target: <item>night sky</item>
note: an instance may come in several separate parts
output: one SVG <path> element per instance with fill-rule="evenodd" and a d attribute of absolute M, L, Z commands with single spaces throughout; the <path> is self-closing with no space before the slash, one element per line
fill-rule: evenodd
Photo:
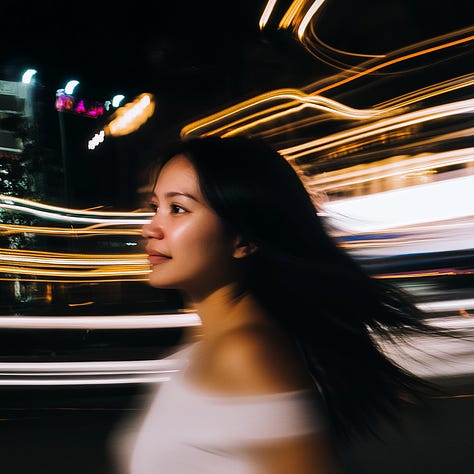
<path fill-rule="evenodd" d="M 221 101 L 234 100 L 238 94 L 251 96 L 259 89 L 267 90 L 280 84 L 296 85 L 334 71 L 305 52 L 294 38 L 271 25 L 262 32 L 258 29 L 258 22 L 266 1 L 242 0 L 231 2 L 212 0 L 164 2 L 133 1 L 119 6 L 119 2 L 83 0 L 79 2 L 27 2 L 20 0 L 3 0 L 2 5 L 2 46 L 0 54 L 4 75 L 12 74 L 29 63 L 41 71 L 40 79 L 46 87 L 56 88 L 73 76 L 80 80 L 83 91 L 100 99 L 117 91 L 132 95 L 147 90 L 179 95 L 188 87 L 190 100 L 200 99 L 200 105 L 219 107 Z M 322 41 L 336 48 L 367 54 L 381 54 L 474 23 L 474 8 L 469 0 L 451 0 L 448 5 L 426 0 L 360 0 L 328 0 L 318 16 L 317 31 Z M 291 2 L 287 0 L 278 3 L 284 11 Z M 215 95 L 206 98 L 205 93 Z"/>
<path fill-rule="evenodd" d="M 83 137 L 93 134 L 96 124 L 85 118 L 67 117 L 68 144 L 77 206 L 87 206 L 102 203 L 122 207 L 129 207 L 138 172 L 156 147 L 177 137 L 182 126 L 198 118 L 264 92 L 283 87 L 300 87 L 337 71 L 311 56 L 288 31 L 278 30 L 272 23 L 263 31 L 258 30 L 258 21 L 266 2 L 253 0 L 230 2 L 211 0 L 171 2 L 118 2 L 85 0 L 76 3 L 5 0 L 2 4 L 2 23 L 0 59 L 0 80 L 17 80 L 26 66 L 38 69 L 36 83 L 46 111 L 54 101 L 55 91 L 72 78 L 81 81 L 76 93 L 88 99 L 104 101 L 121 92 L 129 101 L 142 92 L 153 92 L 157 104 L 154 118 L 133 136 L 104 147 L 93 155 L 82 148 Z M 320 13 L 316 26 L 319 38 L 332 47 L 369 54 L 382 54 L 425 39 L 470 25 L 474 19 L 473 3 L 466 0 L 452 0 L 448 5 L 426 0 L 333 0 L 329 0 Z M 51 105 L 51 116 L 45 113 L 44 122 L 50 121 L 49 142 L 58 144 L 57 115 Z M 283 11 L 292 3 L 288 0 L 279 3 Z M 81 136 L 82 143 L 76 142 L 76 136 Z"/>

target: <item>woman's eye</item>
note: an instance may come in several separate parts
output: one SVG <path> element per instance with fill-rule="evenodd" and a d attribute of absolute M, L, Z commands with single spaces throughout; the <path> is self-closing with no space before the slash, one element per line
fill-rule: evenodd
<path fill-rule="evenodd" d="M 156 214 L 156 213 L 158 210 L 158 205 L 154 203 L 149 203 L 149 207 L 152 212 Z"/>
<path fill-rule="evenodd" d="M 173 203 L 170 207 L 171 213 L 175 214 L 179 214 L 187 212 L 184 208 L 178 205 L 174 204 Z"/>

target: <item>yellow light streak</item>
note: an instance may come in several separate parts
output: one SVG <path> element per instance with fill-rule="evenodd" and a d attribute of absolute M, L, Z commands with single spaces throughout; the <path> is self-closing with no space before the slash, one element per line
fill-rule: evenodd
<path fill-rule="evenodd" d="M 304 16 L 298 27 L 297 34 L 297 35 L 300 40 L 300 42 L 303 38 L 308 24 L 316 13 L 320 8 L 325 1 L 326 0 L 316 0 L 311 6 L 307 12 Z"/>
<path fill-rule="evenodd" d="M 181 135 L 207 135 L 211 134 L 234 135 L 245 132 L 260 125 L 279 119 L 286 115 L 294 114 L 301 111 L 302 97 L 318 97 L 323 93 L 398 63 L 464 44 L 474 40 L 474 35 L 472 35 L 412 52 L 408 54 L 402 54 L 402 50 L 391 55 L 400 55 L 370 67 L 362 65 L 355 70 L 346 72 L 347 76 L 340 80 L 336 77 L 334 81 L 308 93 L 295 89 L 282 89 L 268 92 L 230 107 L 204 118 L 189 124 L 182 128 Z M 431 96 L 448 92 L 457 88 L 466 87 L 473 82 L 470 78 L 467 85 L 460 82 L 456 84 L 451 83 L 450 88 L 439 86 L 434 86 L 425 93 Z M 289 103 L 280 105 L 269 110 L 260 110 L 256 113 L 254 110 L 267 105 L 273 106 L 272 102 L 284 99 L 287 94 Z M 391 112 L 402 105 L 394 104 L 387 108 L 379 107 L 373 110 Z M 412 92 L 412 98 L 407 105 L 412 103 L 415 99 Z M 310 100 L 306 98 L 306 104 L 311 104 Z M 324 82 L 328 82 L 332 78 L 326 78 Z M 420 45 L 413 45 L 412 50 Z M 435 38 L 432 42 L 441 38 Z M 296 101 L 294 96 L 299 97 Z"/>
<path fill-rule="evenodd" d="M 140 221 L 133 216 L 133 218 L 125 219 L 116 219 L 115 222 L 111 221 L 109 217 L 95 217 L 94 213 L 90 213 L 88 217 L 77 216 L 73 215 L 62 215 L 50 212 L 23 206 L 6 204 L 4 202 L 0 207 L 4 209 L 9 209 L 15 211 L 24 213 L 47 219 L 58 220 L 74 223 L 102 223 L 110 225 L 114 224 L 116 225 L 135 224 L 140 223 Z M 145 221 L 141 222 L 145 223 Z"/>
<path fill-rule="evenodd" d="M 279 24 L 279 29 L 286 29 L 292 24 L 300 10 L 303 8 L 306 1 L 304 0 L 294 0 L 286 12 L 283 16 Z"/>
<path fill-rule="evenodd" d="M 431 271 L 405 272 L 396 273 L 380 274 L 375 277 L 378 279 L 410 279 L 426 277 L 451 276 L 454 276 L 460 274 L 465 274 L 468 272 L 459 272 L 455 270 L 435 270 Z"/>
<path fill-rule="evenodd" d="M 145 254 L 123 255 L 114 255 L 112 256 L 104 254 L 87 255 L 81 254 L 69 254 L 54 252 L 47 252 L 29 251 L 14 249 L 0 249 L 0 261 L 5 262 L 26 263 L 38 265 L 73 266 L 95 266 L 118 265 L 148 265 Z"/>
<path fill-rule="evenodd" d="M 424 55 L 445 49 L 467 43 L 474 40 L 474 34 L 463 38 L 445 43 L 408 54 L 388 60 L 380 64 L 375 65 L 364 70 L 356 73 L 346 78 L 317 90 L 312 93 L 314 94 L 319 94 L 335 88 L 352 81 L 398 63 Z"/>
<path fill-rule="evenodd" d="M 375 123 L 370 124 L 334 134 L 330 136 L 319 139 L 309 141 L 300 145 L 279 150 L 287 159 L 292 160 L 308 154 L 321 151 L 331 147 L 340 146 L 351 141 L 355 137 L 360 139 L 378 134 L 386 133 L 393 130 L 449 116 L 467 113 L 472 113 L 474 110 L 474 99 L 467 99 L 411 112 L 381 120 Z"/>
<path fill-rule="evenodd" d="M 41 275 L 38 275 L 33 278 L 28 278 L 28 275 L 22 275 L 20 278 L 18 275 L 13 277 L 4 277 L 0 276 L 0 281 L 10 282 L 15 281 L 35 283 L 57 283 L 72 284 L 81 283 L 79 284 L 91 283 L 95 284 L 100 283 L 134 282 L 141 282 L 139 281 L 148 282 L 148 276 L 128 276 L 126 277 L 122 275 L 115 278 L 105 278 L 100 277 L 88 278 L 80 278 L 76 279 L 72 278 L 62 278 L 54 276 L 47 278 Z"/>
<path fill-rule="evenodd" d="M 129 134 L 135 131 L 140 127 L 153 115 L 155 108 L 155 102 L 152 94 L 144 93 L 138 96 L 135 100 L 118 109 L 115 113 L 113 118 L 104 128 L 104 130 L 107 135 L 118 136 Z"/>
<path fill-rule="evenodd" d="M 28 234 L 32 234 L 69 237 L 73 236 L 79 238 L 91 237 L 101 235 L 117 236 L 122 235 L 137 236 L 141 234 L 140 228 L 119 228 L 117 229 L 101 228 L 97 226 L 90 226 L 83 228 L 72 228 L 50 227 L 38 226 L 20 225 L 0 224 L 0 235 Z M 104 226 L 110 224 L 100 224 Z"/>
<path fill-rule="evenodd" d="M 42 251 L 11 248 L 0 248 L 0 280 L 5 281 L 17 280 L 20 276 L 22 281 L 32 281 L 57 282 L 65 279 L 69 282 L 78 281 L 82 282 L 91 281 L 96 282 L 144 280 L 151 269 L 144 253 L 81 253 Z M 143 223 L 149 222 L 150 212 L 110 212 L 95 210 L 80 210 L 48 205 L 16 197 L 0 195 L 0 209 L 4 212 L 10 212 L 16 214 L 32 214 L 37 218 L 61 222 L 66 227 L 54 226 L 0 224 L 0 236 L 23 235 L 34 239 L 27 245 L 35 245 L 34 236 L 50 236 L 75 239 L 79 237 L 88 238 L 100 236 L 127 238 L 132 239 L 118 244 L 132 249 L 139 246 L 138 240 Z M 77 224 L 79 228 L 71 227 L 71 223 Z"/>
<path fill-rule="evenodd" d="M 94 301 L 85 301 L 87 302 L 77 303 L 68 303 L 68 306 L 71 307 L 77 307 L 88 306 L 94 304 Z"/>
<path fill-rule="evenodd" d="M 332 114 L 337 118 L 352 119 L 367 119 L 382 115 L 387 112 L 383 110 L 369 109 L 355 109 L 329 98 L 307 94 L 300 90 L 296 89 L 280 89 L 269 93 L 263 94 L 240 106 L 228 110 L 224 117 L 220 114 L 216 114 L 214 121 L 212 116 L 184 127 L 181 132 L 182 136 L 194 134 L 198 133 L 199 128 L 206 127 L 210 124 L 239 113 L 245 112 L 250 113 L 252 108 L 257 108 L 269 102 L 278 101 L 288 101 L 290 102 L 279 107 L 290 107 L 295 103 L 300 103 L 297 107 L 292 108 L 290 112 L 294 113 L 305 108 L 310 108 L 315 109 Z M 233 121 L 232 126 L 238 133 L 241 129 L 235 129 L 235 125 L 243 121 L 253 120 L 251 126 L 253 127 L 262 121 L 267 121 L 268 117 L 260 120 L 255 120 L 255 117 L 264 112 L 258 112 L 254 115 L 247 115 L 242 119 Z M 289 113 L 284 111 L 280 113 L 283 115 Z M 275 116 L 276 115 L 272 115 L 272 120 Z"/>
<path fill-rule="evenodd" d="M 379 55 L 355 53 L 339 50 L 322 42 L 315 33 L 313 26 L 315 23 L 314 18 L 321 8 L 325 0 L 316 0 L 312 2 L 309 8 L 305 6 L 311 2 L 305 0 L 295 0 L 283 16 L 279 24 L 280 29 L 291 29 L 296 32 L 296 37 L 309 52 L 322 61 L 332 66 L 339 62 L 334 60 L 331 62 L 327 61 L 322 57 L 319 49 L 314 46 L 311 36 L 315 38 L 316 42 L 320 44 L 326 49 L 341 55 L 342 54 L 347 56 L 373 58 L 382 58 L 386 55 Z M 307 27 L 311 22 L 311 28 Z M 306 13 L 303 13 L 306 7 Z"/>
<path fill-rule="evenodd" d="M 11 206 L 18 205 L 19 208 L 27 207 L 38 208 L 42 210 L 60 214 L 72 214 L 84 216 L 98 216 L 114 218 L 114 217 L 125 218 L 138 217 L 136 218 L 148 217 L 152 215 L 150 212 L 132 212 L 98 211 L 75 209 L 45 204 L 39 202 L 17 197 L 0 194 L 0 207 L 7 205 Z"/>
<path fill-rule="evenodd" d="M 267 23 L 273 11 L 276 4 L 277 0 L 269 0 L 266 5 L 259 21 L 259 26 L 260 30 L 263 30 Z"/>
<path fill-rule="evenodd" d="M 431 85 L 421 89 L 410 92 L 384 102 L 377 105 L 377 108 L 388 109 L 406 107 L 414 103 L 424 101 L 430 98 L 465 88 L 470 87 L 474 85 L 474 74 L 467 74 Z"/>
<path fill-rule="evenodd" d="M 344 187 L 359 184 L 373 180 L 378 180 L 390 177 L 399 176 L 403 176 L 410 173 L 428 170 L 466 163 L 474 162 L 474 147 L 467 148 L 438 153 L 426 154 L 412 157 L 406 156 L 396 156 L 386 160 L 379 160 L 376 165 L 368 167 L 365 165 L 357 165 L 330 172 L 327 172 L 313 176 L 307 183 L 321 191 L 327 192 Z"/>
<path fill-rule="evenodd" d="M 51 277 L 56 277 L 85 278 L 93 278 L 93 281 L 96 281 L 95 277 L 101 278 L 106 277 L 115 277 L 121 281 L 123 277 L 132 275 L 141 276 L 146 275 L 150 273 L 149 268 L 127 269 L 117 268 L 119 269 L 110 268 L 77 271 L 71 270 L 54 270 L 31 268 L 26 267 L 0 266 L 0 273 L 5 273 L 19 275 L 36 275 L 42 277 L 46 276 Z"/>
<path fill-rule="evenodd" d="M 340 55 L 348 56 L 356 58 L 382 58 L 386 57 L 386 54 L 370 54 L 358 53 L 342 50 L 328 44 L 321 40 L 314 31 L 311 25 L 311 33 L 317 43 L 321 45 L 325 49 L 329 50 Z M 330 62 L 326 61 L 318 55 L 314 54 L 311 48 L 313 44 L 308 34 L 306 34 L 302 40 L 303 44 L 310 53 L 315 55 L 315 56 L 331 66 L 335 66 L 334 62 Z M 319 48 L 315 48 L 319 54 L 322 54 Z M 345 68 L 348 66 L 344 64 Z"/>

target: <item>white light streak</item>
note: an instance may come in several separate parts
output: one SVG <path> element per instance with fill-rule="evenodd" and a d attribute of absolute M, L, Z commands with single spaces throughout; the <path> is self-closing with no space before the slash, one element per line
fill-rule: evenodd
<path fill-rule="evenodd" d="M 350 232 L 372 232 L 394 227 L 460 218 L 474 215 L 474 175 L 457 178 L 357 197 L 326 202 L 323 206 L 323 211 L 327 213 L 329 221 L 337 228 Z"/>
<path fill-rule="evenodd" d="M 100 218 L 98 217 L 82 217 L 71 215 L 62 215 L 47 211 L 16 205 L 2 204 L 1 208 L 13 210 L 30 214 L 47 219 L 59 221 L 81 223 L 100 223 L 112 225 L 145 224 L 149 222 L 149 220 L 130 219 L 116 219 L 112 220 L 107 217 Z"/>
<path fill-rule="evenodd" d="M 66 386 L 111 385 L 147 383 L 160 383 L 168 381 L 171 374 L 179 370 L 180 360 L 172 357 L 166 357 L 161 359 L 149 360 L 92 361 L 66 362 L 0 362 L 0 386 Z M 428 338 L 424 336 L 413 336 L 410 341 L 395 344 L 383 343 L 376 338 L 386 354 L 401 366 L 424 378 L 469 375 L 474 371 L 474 348 L 472 336 L 461 339 L 443 338 Z M 472 333 L 474 329 L 474 320 L 470 318 L 449 317 L 427 320 L 428 324 L 440 327 L 463 330 Z"/>
<path fill-rule="evenodd" d="M 403 341 L 397 341 L 393 343 L 376 338 L 385 354 L 403 368 L 421 377 L 429 379 L 437 379 L 447 377 L 471 376 L 474 372 L 474 318 L 445 318 L 441 320 L 427 320 L 428 323 L 435 326 L 454 330 L 461 329 L 466 336 L 458 338 L 445 337 L 413 336 Z"/>
<path fill-rule="evenodd" d="M 259 28 L 262 30 L 266 25 L 274 9 L 277 0 L 269 0 L 266 5 L 259 21 Z"/>
<path fill-rule="evenodd" d="M 428 312 L 453 312 L 462 310 L 466 311 L 474 309 L 474 298 L 469 299 L 449 300 L 438 301 L 434 302 L 420 303 L 416 306 L 423 311 Z M 461 320 L 466 325 L 470 324 L 473 325 L 473 321 L 468 318 Z"/>
<path fill-rule="evenodd" d="M 101 132 L 95 134 L 92 139 L 91 138 L 88 142 L 88 149 L 92 150 L 96 148 L 99 144 L 103 142 L 105 138 L 105 134 L 104 130 L 99 131 Z"/>
<path fill-rule="evenodd" d="M 310 153 L 318 152 L 333 147 L 345 145 L 352 142 L 355 138 L 359 140 L 386 133 L 391 131 L 434 120 L 460 114 L 470 113 L 474 112 L 474 99 L 468 99 L 414 111 L 380 120 L 374 123 L 355 128 L 324 137 L 309 141 L 297 146 L 279 150 L 284 156 L 291 160 L 304 156 Z"/>
<path fill-rule="evenodd" d="M 150 372 L 171 373 L 177 371 L 176 359 L 170 358 L 162 359 L 140 360 L 89 361 L 59 362 L 0 362 L 0 374 L 15 372 L 32 375 L 44 372 L 70 374 L 71 372 L 89 375 L 100 373 L 104 375 L 106 371 L 109 375 L 117 373 L 121 374 L 132 371 L 141 373 Z"/>
<path fill-rule="evenodd" d="M 85 210 L 68 208 L 57 206 L 49 205 L 38 202 L 16 197 L 4 195 L 0 194 L 0 208 L 7 206 L 15 210 L 20 210 L 24 208 L 30 208 L 33 210 L 40 209 L 54 213 L 61 214 L 72 214 L 86 216 L 97 216 L 113 218 L 117 217 L 118 218 L 122 217 L 127 218 L 138 217 L 136 218 L 150 217 L 154 214 L 150 212 L 120 212 L 98 211 Z M 142 223 L 140 220 L 134 222 Z"/>
<path fill-rule="evenodd" d="M 308 10 L 306 14 L 304 16 L 298 28 L 298 37 L 301 42 L 303 38 L 308 24 L 311 20 L 312 18 L 322 5 L 325 1 L 326 0 L 316 0 L 311 6 Z"/>
<path fill-rule="evenodd" d="M 110 316 L 23 316 L 6 316 L 0 317 L 0 329 L 10 328 L 23 329 L 133 329 L 156 328 L 178 328 L 196 326 L 200 325 L 200 319 L 197 313 L 190 312 L 188 313 L 162 314 L 130 315 Z"/>
<path fill-rule="evenodd" d="M 104 377 L 96 378 L 57 378 L 43 377 L 38 379 L 24 378 L 10 378 L 0 379 L 0 386 L 66 386 L 77 385 L 81 386 L 88 385 L 118 385 L 144 383 L 155 383 L 168 381 L 171 377 L 154 374 L 149 376 L 136 376 L 109 378 Z"/>
<path fill-rule="evenodd" d="M 341 188 L 385 178 L 399 176 L 403 177 L 410 173 L 442 168 L 448 166 L 470 163 L 474 161 L 474 147 L 466 148 L 436 153 L 423 153 L 413 156 L 391 156 L 389 160 L 383 162 L 384 158 L 380 159 L 377 164 L 372 164 L 368 166 L 357 165 L 339 170 L 326 172 L 314 175 L 307 183 L 318 191 L 323 191 L 327 192 L 333 189 Z"/>

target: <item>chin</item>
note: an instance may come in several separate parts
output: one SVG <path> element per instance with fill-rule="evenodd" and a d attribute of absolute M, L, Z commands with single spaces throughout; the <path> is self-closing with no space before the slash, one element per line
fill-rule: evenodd
<path fill-rule="evenodd" d="M 168 278 L 166 278 L 162 275 L 155 274 L 152 272 L 148 277 L 148 281 L 149 285 L 155 288 L 164 289 L 179 289 L 178 286 L 175 281 Z"/>
<path fill-rule="evenodd" d="M 162 279 L 157 279 L 149 278 L 148 282 L 150 286 L 160 289 L 176 289 L 176 287 L 167 283 L 167 282 L 160 280 Z"/>

